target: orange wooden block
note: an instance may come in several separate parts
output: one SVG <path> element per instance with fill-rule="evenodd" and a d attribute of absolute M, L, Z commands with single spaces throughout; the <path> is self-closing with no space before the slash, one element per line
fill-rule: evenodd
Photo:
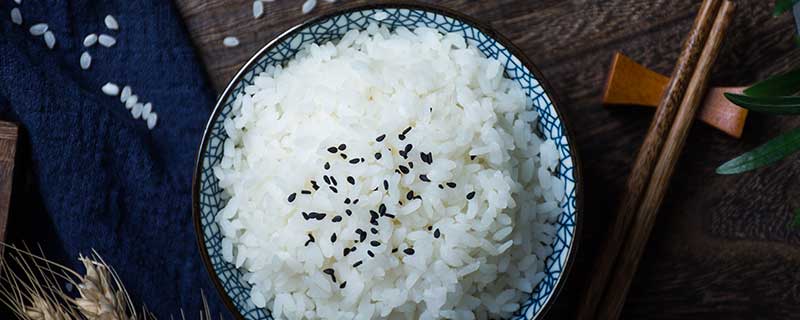
<path fill-rule="evenodd" d="M 657 107 L 668 84 L 669 77 L 657 73 L 637 63 L 628 57 L 618 52 L 614 57 L 605 89 L 603 99 L 603 106 L 633 105 Z M 746 87 L 711 87 L 707 93 L 698 115 L 700 120 L 718 129 L 735 138 L 740 138 L 747 118 L 748 110 L 735 105 L 724 97 L 724 92 L 741 93 Z"/>

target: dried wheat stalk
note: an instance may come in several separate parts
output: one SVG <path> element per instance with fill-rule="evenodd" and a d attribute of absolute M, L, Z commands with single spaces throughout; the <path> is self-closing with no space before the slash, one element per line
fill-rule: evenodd
<path fill-rule="evenodd" d="M 5 256 L 0 255 L 0 303 L 4 304 L 21 320 L 136 320 L 154 319 L 156 318 L 143 307 L 141 314 L 137 313 L 128 293 L 116 272 L 95 252 L 89 257 L 79 256 L 86 270 L 84 276 L 64 266 L 32 253 L 26 248 L 22 249 L 0 242 L 0 247 L 6 248 Z M 68 283 L 78 289 L 79 297 L 71 297 L 61 290 L 59 283 Z M 199 319 L 211 319 L 209 307 L 203 294 L 203 309 Z M 182 309 L 181 318 L 185 320 Z"/>

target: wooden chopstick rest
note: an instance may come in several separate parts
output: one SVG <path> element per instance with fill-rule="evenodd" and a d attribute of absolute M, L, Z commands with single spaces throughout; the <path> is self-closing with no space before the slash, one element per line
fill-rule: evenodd
<path fill-rule="evenodd" d="M 670 79 L 637 63 L 630 58 L 617 51 L 614 56 L 605 89 L 603 99 L 603 106 L 634 105 L 656 107 L 661 99 Z M 727 92 L 740 93 L 747 87 L 713 87 L 708 91 L 700 108 L 699 119 L 704 122 L 735 138 L 740 138 L 746 121 L 748 111 L 728 101 L 723 94 Z"/>
<path fill-rule="evenodd" d="M 0 242 L 5 241 L 4 239 L 9 210 L 9 206 L 12 183 L 16 145 L 18 134 L 17 126 L 11 123 L 0 121 Z M 0 244 L 0 256 L 5 248 Z"/>

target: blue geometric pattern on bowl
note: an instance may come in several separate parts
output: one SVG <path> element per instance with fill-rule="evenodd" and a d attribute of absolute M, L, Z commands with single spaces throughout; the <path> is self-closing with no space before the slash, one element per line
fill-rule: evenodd
<path fill-rule="evenodd" d="M 214 271 L 228 296 L 245 319 L 273 319 L 269 310 L 256 308 L 250 301 L 250 285 L 241 279 L 242 273 L 222 258 L 221 247 L 222 237 L 214 218 L 225 203 L 221 196 L 222 191 L 211 169 L 222 160 L 223 144 L 227 138 L 222 123 L 230 114 L 234 97 L 243 92 L 245 86 L 253 84 L 254 77 L 265 70 L 267 66 L 284 63 L 293 57 L 302 46 L 311 43 L 322 43 L 339 38 L 352 29 L 365 30 L 369 24 L 379 22 L 392 28 L 402 26 L 412 29 L 422 26 L 438 29 L 443 32 L 455 32 L 463 34 L 470 46 L 475 46 L 487 56 L 498 59 L 505 67 L 506 75 L 521 86 L 540 116 L 538 122 L 539 131 L 557 144 L 561 156 L 559 174 L 566 181 L 565 188 L 566 199 L 558 223 L 557 237 L 553 244 L 553 253 L 545 260 L 546 275 L 515 314 L 513 319 L 534 319 L 548 301 L 557 285 L 569 257 L 576 225 L 576 188 L 572 155 L 565 131 L 550 98 L 532 72 L 502 44 L 468 23 L 441 13 L 428 11 L 420 8 L 382 8 L 361 9 L 327 17 L 302 26 L 283 35 L 283 41 L 278 41 L 245 66 L 241 72 L 240 81 L 231 85 L 223 96 L 218 116 L 210 123 L 206 149 L 200 154 L 201 164 L 199 182 L 199 215 L 203 239 Z"/>

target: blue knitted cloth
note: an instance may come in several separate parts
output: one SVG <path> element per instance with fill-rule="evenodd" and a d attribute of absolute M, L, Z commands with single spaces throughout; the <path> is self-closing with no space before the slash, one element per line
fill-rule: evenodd
<path fill-rule="evenodd" d="M 143 304 L 159 318 L 168 318 L 183 308 L 189 318 L 195 318 L 201 305 L 201 289 L 209 300 L 214 314 L 226 312 L 199 257 L 193 226 L 190 193 L 194 160 L 203 129 L 213 105 L 214 97 L 174 4 L 165 0 L 23 0 L 20 5 L 11 0 L 0 1 L 0 119 L 19 123 L 21 131 L 8 241 L 42 246 L 46 255 L 82 271 L 76 259 L 79 253 L 90 254 L 93 248 L 117 270 L 137 304 Z M 158 116 L 157 126 L 149 131 L 145 121 L 134 119 L 118 98 L 102 94 L 101 87 L 107 82 L 129 85 L 141 102 L 150 102 Z M 57 41 L 54 50 L 48 49 L 42 36 L 33 36 L 28 29 L 36 23 L 47 23 Z M 110 49 L 99 45 L 83 47 L 83 38 L 91 33 L 112 35 L 118 41 Z M 89 70 L 81 70 L 78 57 L 86 50 L 94 57 Z M 119 31 L 108 30 L 102 21 L 110 13 L 119 21 Z M 19 8 L 24 20 L 22 26 L 11 23 L 11 8 Z"/>

